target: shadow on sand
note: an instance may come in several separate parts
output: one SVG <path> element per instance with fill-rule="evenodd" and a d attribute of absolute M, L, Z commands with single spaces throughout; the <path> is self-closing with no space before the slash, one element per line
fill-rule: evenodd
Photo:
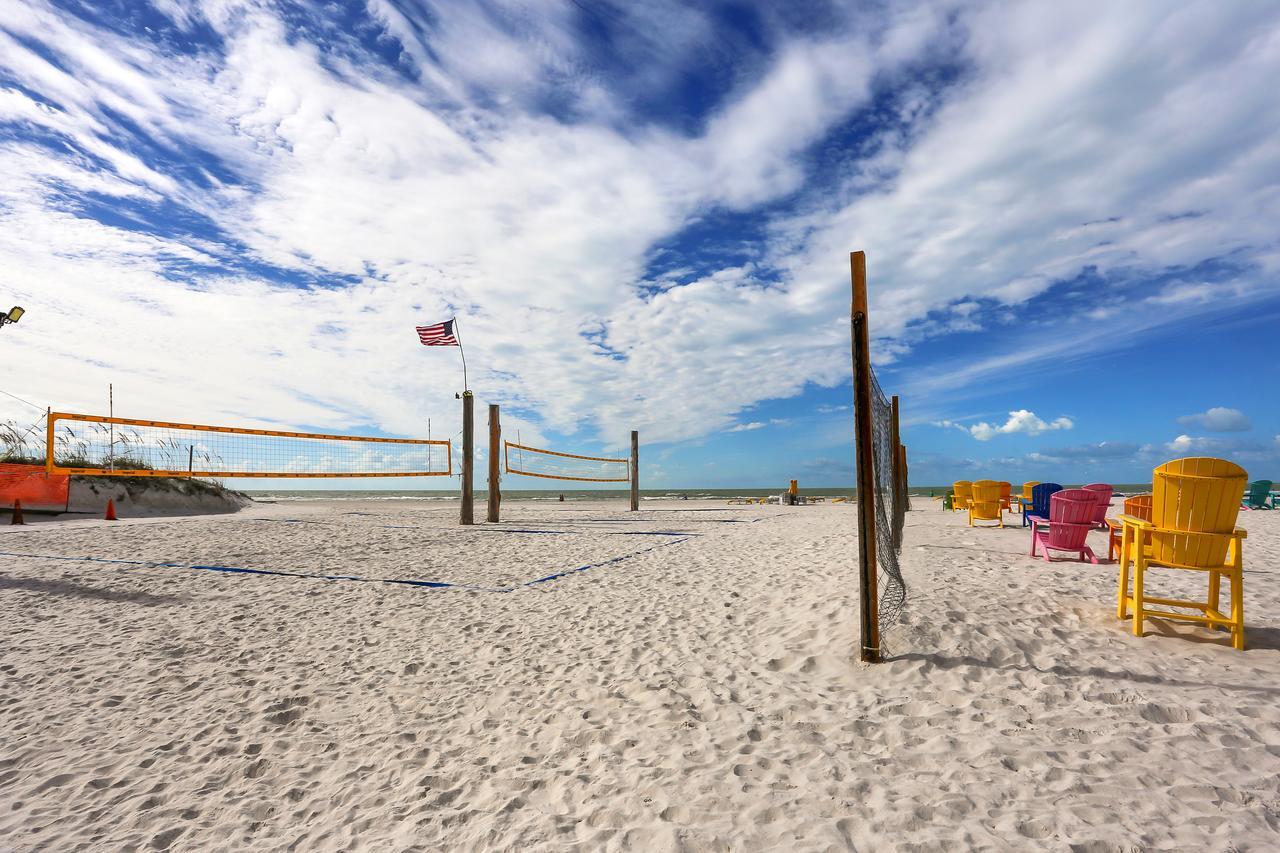
<path fill-rule="evenodd" d="M 166 594 L 154 594 L 146 592 L 115 590 L 76 583 L 70 581 L 20 577 L 0 575 L 0 591 L 14 589 L 93 600 L 116 603 L 129 603 L 147 606 L 171 606 L 188 603 L 189 597 Z"/>
<path fill-rule="evenodd" d="M 943 669 L 966 667 L 1034 673 L 1071 679 L 1088 677 L 1171 687 L 1211 687 L 1223 691 L 1238 691 L 1280 697 L 1280 687 L 1251 684 L 1212 684 L 1202 681 L 1181 680 L 1154 674 L 1146 674 L 1096 667 L 1076 667 L 1061 665 L 1038 667 L 1025 663 L 998 663 L 971 656 L 948 656 L 939 654 L 908 653 L 888 658 L 885 662 L 918 661 Z M 1280 648 L 1280 628 L 1246 628 L 1247 648 Z M 1208 643 L 1221 643 L 1218 638 L 1179 634 L 1168 634 L 1183 639 L 1190 639 Z M 1149 624 L 1156 628 L 1153 619 Z"/>

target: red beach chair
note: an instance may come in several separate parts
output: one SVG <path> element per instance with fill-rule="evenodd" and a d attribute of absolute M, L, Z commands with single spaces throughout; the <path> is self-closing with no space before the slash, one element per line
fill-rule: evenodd
<path fill-rule="evenodd" d="M 1082 488 L 1093 493 L 1097 502 L 1093 523 L 1095 527 L 1105 529 L 1107 526 L 1106 521 L 1107 513 L 1113 493 L 1113 487 L 1108 484 L 1095 483 L 1083 486 Z"/>
<path fill-rule="evenodd" d="M 1082 562 L 1087 559 L 1096 565 L 1099 561 L 1086 543 L 1087 534 L 1094 526 L 1093 519 L 1096 513 L 1097 502 L 1093 493 L 1084 489 L 1066 489 L 1053 494 L 1050 499 L 1050 515 L 1047 526 L 1043 518 L 1031 517 L 1032 537 L 1031 556 L 1037 556 L 1037 544 L 1044 549 L 1043 558 L 1051 563 L 1050 550 L 1074 552 Z"/>

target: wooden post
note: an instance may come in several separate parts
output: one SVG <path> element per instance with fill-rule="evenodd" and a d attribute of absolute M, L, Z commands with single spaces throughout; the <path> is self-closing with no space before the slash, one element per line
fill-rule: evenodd
<path fill-rule="evenodd" d="M 892 469 L 893 506 L 895 507 L 895 515 L 892 521 L 892 528 L 895 548 L 900 548 L 902 531 L 898 521 L 896 508 L 902 506 L 905 498 L 901 465 L 900 446 L 899 396 L 894 394 L 891 398 L 891 408 L 892 414 L 890 432 L 892 455 L 891 465 Z"/>
<path fill-rule="evenodd" d="M 474 524 L 473 515 L 474 425 L 473 410 L 474 397 L 470 391 L 464 391 L 462 396 L 463 408 L 463 450 L 461 488 L 461 500 L 460 523 L 465 526 Z"/>
<path fill-rule="evenodd" d="M 631 433 L 630 481 L 630 511 L 638 511 L 639 507 L 639 454 L 638 431 L 634 430 Z"/>
<path fill-rule="evenodd" d="M 873 430 L 872 386 L 867 315 L 867 290 L 865 252 L 851 252 L 852 303 L 851 308 L 851 329 L 856 451 L 857 494 L 859 527 L 860 613 L 860 658 L 863 662 L 876 663 L 881 661 L 878 617 L 875 500 L 875 482 Z"/>
<path fill-rule="evenodd" d="M 46 414 L 46 476 L 52 475 L 55 459 L 54 447 L 55 445 L 55 437 L 54 422 L 51 416 L 51 407 L 47 407 Z"/>
<path fill-rule="evenodd" d="M 499 408 L 498 404 L 489 404 L 489 429 L 488 486 L 487 495 L 488 501 L 487 521 L 492 523 L 500 521 L 500 470 L 501 436 Z"/>
<path fill-rule="evenodd" d="M 904 512 L 912 511 L 909 498 L 909 475 L 907 461 L 907 449 L 905 445 L 899 445 L 900 465 L 902 488 L 902 492 L 904 499 Z"/>

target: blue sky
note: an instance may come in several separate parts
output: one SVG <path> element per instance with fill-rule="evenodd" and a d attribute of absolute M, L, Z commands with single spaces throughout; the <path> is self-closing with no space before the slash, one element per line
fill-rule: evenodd
<path fill-rule="evenodd" d="M 646 486 L 845 485 L 852 479 L 847 253 L 867 251 L 874 355 L 885 390 L 900 394 L 914 484 L 973 478 L 1140 482 L 1165 459 L 1209 453 L 1239 460 L 1252 474 L 1280 480 L 1280 104 L 1280 6 L 1260 3 L 917 3 L 439 2 L 420 0 L 310 3 L 251 0 L 0 3 L 0 298 L 28 308 L 22 324 L 3 330 L 4 391 L 55 409 L 101 412 L 114 382 L 118 414 L 135 417 L 394 435 L 457 432 L 460 377 L 455 351 L 418 347 L 411 326 L 457 315 L 479 404 L 501 403 L 507 432 L 552 447 L 609 454 L 641 430 Z M 30 419 L 23 404 L 0 396 L 0 418 Z"/>

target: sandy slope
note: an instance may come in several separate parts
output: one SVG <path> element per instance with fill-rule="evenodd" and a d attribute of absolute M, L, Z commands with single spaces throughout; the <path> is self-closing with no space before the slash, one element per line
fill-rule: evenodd
<path fill-rule="evenodd" d="M 1244 513 L 1250 651 L 1237 653 L 1203 631 L 1153 622 L 1147 638 L 1133 638 L 1114 617 L 1114 568 L 1028 559 L 1023 530 L 972 530 L 934 505 L 909 516 L 904 562 L 913 593 L 908 618 L 885 638 L 894 661 L 874 668 L 851 663 L 856 633 L 853 509 L 842 506 L 741 508 L 673 501 L 632 516 L 608 505 L 508 505 L 504 528 L 457 529 L 450 506 L 384 503 L 260 507 L 233 517 L 0 528 L 0 551 L 468 583 L 495 592 L 0 556 L 0 850 L 289 849 L 304 850 L 631 849 L 640 850 L 1277 849 L 1280 823 L 1280 513 Z M 519 584 L 619 556 L 623 559 L 527 587 Z"/>

